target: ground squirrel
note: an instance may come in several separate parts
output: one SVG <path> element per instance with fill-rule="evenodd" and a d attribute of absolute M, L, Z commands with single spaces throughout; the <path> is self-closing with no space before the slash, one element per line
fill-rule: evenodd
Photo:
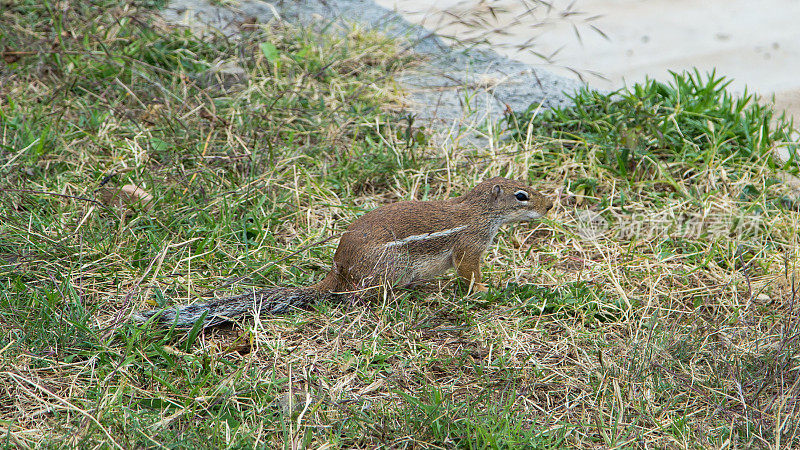
<path fill-rule="evenodd" d="M 481 282 L 480 264 L 484 253 L 492 243 L 500 226 L 506 223 L 537 220 L 551 209 L 552 202 L 524 183 L 498 177 L 483 182 L 459 197 L 441 201 L 404 201 L 377 208 L 354 221 L 343 234 L 335 253 L 331 271 L 323 280 L 309 287 L 265 289 L 240 295 L 166 309 L 141 312 L 133 317 L 143 322 L 154 316 L 154 323 L 190 327 L 205 313 L 204 327 L 212 326 L 257 310 L 263 313 L 283 313 L 317 301 L 378 286 L 406 286 L 415 281 L 431 279 L 454 267 L 458 275 L 467 282 L 472 290 L 483 291 L 487 289 Z"/>

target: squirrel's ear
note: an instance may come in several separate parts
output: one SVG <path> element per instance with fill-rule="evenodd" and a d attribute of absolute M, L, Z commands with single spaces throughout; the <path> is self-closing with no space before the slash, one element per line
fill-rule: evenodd
<path fill-rule="evenodd" d="M 496 201 L 502 193 L 503 191 L 500 185 L 494 185 L 492 189 L 491 190 L 491 197 L 492 201 Z"/>

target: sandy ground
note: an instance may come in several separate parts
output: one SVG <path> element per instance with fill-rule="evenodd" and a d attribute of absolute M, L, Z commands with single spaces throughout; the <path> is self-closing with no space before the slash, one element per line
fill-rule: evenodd
<path fill-rule="evenodd" d="M 616 88 L 645 78 L 668 79 L 670 70 L 681 71 L 696 67 L 703 71 L 714 69 L 732 79 L 731 89 L 741 92 L 746 86 L 767 100 L 774 94 L 776 105 L 800 119 L 800 18 L 800 0 L 580 0 L 553 0 L 549 9 L 532 0 L 441 0 L 434 2 L 423 0 L 376 0 L 383 7 L 395 9 L 410 21 L 459 40 L 485 40 L 496 52 L 535 66 L 543 67 L 565 76 L 577 78 L 576 72 L 593 86 L 601 88 Z"/>

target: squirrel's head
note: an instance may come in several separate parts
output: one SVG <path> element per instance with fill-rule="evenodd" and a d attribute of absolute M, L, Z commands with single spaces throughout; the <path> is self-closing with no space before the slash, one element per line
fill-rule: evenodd
<path fill-rule="evenodd" d="M 536 220 L 546 214 L 553 206 L 552 201 L 542 195 L 531 187 L 521 182 L 500 177 L 495 177 L 479 184 L 467 194 L 473 201 L 488 202 L 489 208 L 493 213 L 501 217 L 504 223 Z"/>

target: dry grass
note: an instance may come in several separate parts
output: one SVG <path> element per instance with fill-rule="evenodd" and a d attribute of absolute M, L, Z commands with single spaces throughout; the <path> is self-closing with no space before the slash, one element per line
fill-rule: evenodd
<path fill-rule="evenodd" d="M 408 62 L 393 43 L 356 29 L 345 38 L 274 26 L 254 29 L 244 41 L 199 40 L 176 30 L 154 28 L 149 11 L 129 7 L 62 10 L 30 4 L 0 12 L 4 48 L 39 51 L 0 67 L 0 382 L 0 438 L 7 447 L 379 447 L 425 448 L 618 447 L 790 447 L 800 445 L 797 416 L 798 384 L 798 186 L 789 169 L 771 168 L 764 158 L 745 162 L 720 159 L 705 165 L 684 159 L 627 177 L 574 150 L 574 142 L 520 132 L 513 141 L 495 127 L 487 148 L 459 148 L 435 136 L 406 140 L 408 123 L 394 117 L 392 73 Z M 264 317 L 198 334 L 138 328 L 126 321 L 131 312 L 155 303 L 172 303 L 248 286 L 305 285 L 326 272 L 336 241 L 309 246 L 338 232 L 367 209 L 396 200 L 455 196 L 491 174 L 527 179 L 557 201 L 547 221 L 502 230 L 483 270 L 494 287 L 488 294 L 467 296 L 448 276 L 410 292 L 330 304 L 282 317 Z M 154 196 L 154 204 L 123 209 L 99 203 L 101 186 L 135 184 Z M 228 81 L 202 75 L 218 61 L 235 62 L 248 76 Z M 587 234 L 586 210 L 604 218 L 598 232 Z M 756 226 L 732 227 L 739 216 L 756 220 Z M 299 251 L 279 264 L 269 263 Z"/>

